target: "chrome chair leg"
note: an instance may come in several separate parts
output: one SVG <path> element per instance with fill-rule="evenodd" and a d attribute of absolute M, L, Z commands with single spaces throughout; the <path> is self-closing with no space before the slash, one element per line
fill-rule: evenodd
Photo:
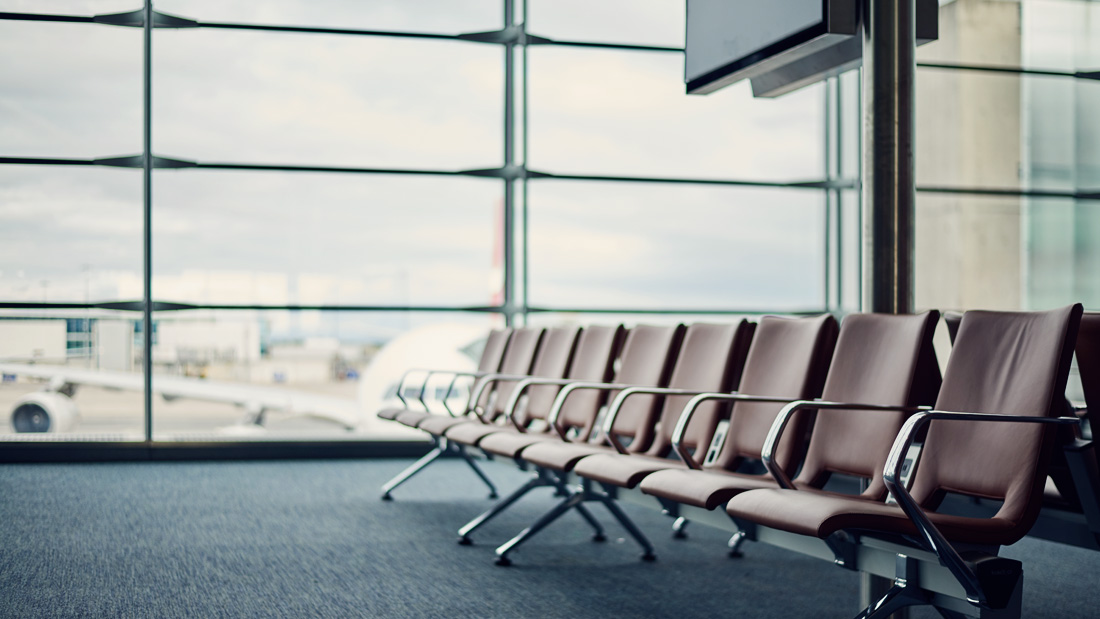
<path fill-rule="evenodd" d="M 488 499 L 496 499 L 499 495 L 496 487 L 487 475 L 465 449 L 460 445 L 455 448 L 457 452 L 490 490 Z"/>
<path fill-rule="evenodd" d="M 472 545 L 469 535 L 505 510 L 523 496 L 535 488 L 554 485 L 551 481 L 547 480 L 541 470 L 539 475 L 529 480 L 509 495 L 489 509 L 478 516 L 459 529 L 459 545 Z"/>
<path fill-rule="evenodd" d="M 426 454 L 382 486 L 382 500 L 389 501 L 393 500 L 391 492 L 411 478 L 444 454 L 445 449 L 436 439 L 434 448 Z"/>
<path fill-rule="evenodd" d="M 531 525 L 509 541 L 497 548 L 495 552 L 497 556 L 496 564 L 500 566 L 510 566 L 511 562 L 507 555 L 561 516 L 581 503 L 584 499 L 583 493 L 574 493 L 560 502 Z"/>
<path fill-rule="evenodd" d="M 685 539 L 688 537 L 685 531 L 686 527 L 690 524 L 690 521 L 683 517 L 677 517 L 673 525 L 673 533 L 672 537 L 675 539 Z"/>

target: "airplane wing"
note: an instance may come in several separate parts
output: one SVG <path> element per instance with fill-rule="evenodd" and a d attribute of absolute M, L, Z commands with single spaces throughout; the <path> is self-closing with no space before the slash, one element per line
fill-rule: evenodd
<path fill-rule="evenodd" d="M 266 412 L 278 412 L 321 419 L 336 423 L 350 430 L 358 425 L 362 416 L 357 401 L 275 387 L 267 387 L 191 378 L 153 375 L 152 391 L 167 400 L 183 398 L 232 404 L 245 409 L 253 421 L 259 423 Z M 140 391 L 144 389 L 143 375 L 119 372 L 74 369 L 62 366 L 0 363 L 0 373 L 49 380 L 46 391 L 71 396 L 77 386 L 88 385 L 116 390 Z"/>

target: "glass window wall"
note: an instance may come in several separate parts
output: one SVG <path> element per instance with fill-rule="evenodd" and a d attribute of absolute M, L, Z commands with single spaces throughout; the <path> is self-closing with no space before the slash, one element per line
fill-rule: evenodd
<path fill-rule="evenodd" d="M 90 16 L 138 10 L 140 1 L 0 2 L 0 54 L 17 61 L 0 63 L 0 246 L 0 326 L 9 334 L 3 361 L 67 366 L 138 381 L 120 393 L 96 384 L 51 389 L 79 404 L 81 422 L 66 432 L 172 441 L 190 438 L 410 438 L 413 434 L 372 417 L 380 399 L 392 396 L 400 363 L 371 364 L 403 338 L 440 328 L 458 365 L 474 363 L 478 334 L 497 324 L 734 319 L 759 312 L 854 311 L 861 297 L 859 74 L 853 71 L 775 100 L 755 100 L 744 83 L 707 97 L 685 97 L 682 83 L 683 3 L 668 1 L 482 0 L 354 3 L 157 1 L 154 9 L 192 21 L 156 24 L 146 51 L 139 18 L 125 26 L 91 22 Z M 957 0 L 941 4 L 940 40 L 918 51 L 916 301 L 923 309 L 1038 308 L 1078 301 L 1100 306 L 1096 239 L 1100 237 L 1100 117 L 1093 113 L 1100 95 L 1097 3 L 1068 0 Z M 301 392 L 339 402 L 318 414 L 269 404 L 256 394 Z M 152 57 L 150 186 L 143 192 L 144 100 L 143 55 Z M 4 373 L 0 412 L 47 379 L 25 370 Z M 236 395 L 213 399 L 171 385 L 234 385 Z M 141 372 L 145 357 L 145 309 L 150 310 L 150 377 Z M 150 412 L 143 401 L 145 384 L 154 388 Z"/>

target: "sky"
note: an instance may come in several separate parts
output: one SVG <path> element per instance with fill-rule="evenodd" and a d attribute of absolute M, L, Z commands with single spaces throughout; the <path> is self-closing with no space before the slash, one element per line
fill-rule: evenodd
<path fill-rule="evenodd" d="M 445 41 L 190 29 L 154 31 L 153 149 L 156 155 L 205 162 L 352 166 L 452 170 L 498 167 L 502 162 L 503 57 L 499 46 Z M 503 197 L 501 181 L 455 177 L 162 170 L 153 179 L 154 297 L 164 300 L 225 304 L 488 304 L 492 291 L 494 224 Z M 817 191 L 683 185 L 540 180 L 529 183 L 531 304 L 543 306 L 803 309 L 822 304 L 824 197 Z M 701 98 L 683 94 L 683 58 L 677 54 L 539 46 L 529 50 L 529 168 L 550 173 L 794 181 L 823 177 L 824 89 L 817 85 L 775 100 L 753 99 L 746 83 Z M 94 301 L 138 298 L 141 290 L 141 173 L 135 170 L 0 165 L 0 298 L 12 301 Z M 141 152 L 141 31 L 111 26 L 0 21 L 0 156 L 97 158 Z M 197 2 L 160 0 L 156 10 L 202 20 L 453 33 L 499 29 L 502 19 L 499 0 Z M 678 0 L 530 0 L 529 32 L 551 38 L 673 46 L 683 45 L 683 3 Z M 0 10 L 88 15 L 139 9 L 134 0 L 32 2 L 0 0 Z"/>

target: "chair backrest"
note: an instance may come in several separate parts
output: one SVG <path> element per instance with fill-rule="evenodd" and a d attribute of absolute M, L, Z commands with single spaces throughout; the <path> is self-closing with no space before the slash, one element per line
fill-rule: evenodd
<path fill-rule="evenodd" d="M 1046 312 L 1006 312 L 972 311 L 964 314 L 947 367 L 936 408 L 945 411 L 1055 417 L 1063 413 L 1065 388 L 1082 310 L 1078 304 Z M 1024 535 L 1037 517 L 1048 462 L 1056 433 L 1051 428 L 1036 424 L 959 421 L 932 421 L 929 427 L 913 482 L 912 495 L 925 509 L 935 509 L 947 492 L 1004 501 L 995 518 L 986 522 L 988 526 L 997 528 L 997 543 L 1012 543 Z"/>
<path fill-rule="evenodd" d="M 616 383 L 640 386 L 666 387 L 683 335 L 685 326 L 678 324 L 670 326 L 639 325 L 630 329 L 623 346 L 618 369 L 613 379 Z M 644 429 L 652 426 L 660 398 L 648 395 L 641 395 L 628 399 L 618 414 L 612 431 L 616 436 L 632 438 L 628 449 L 632 452 L 643 452 L 649 445 L 644 440 Z M 606 396 L 610 402 L 619 392 L 614 390 Z"/>
<path fill-rule="evenodd" d="M 514 329 L 499 368 L 499 373 L 513 375 L 529 375 L 544 334 L 544 328 L 525 327 Z M 515 386 L 515 381 L 498 381 L 493 386 L 493 392 L 489 412 L 490 418 L 495 418 L 503 412 L 503 408 Z"/>
<path fill-rule="evenodd" d="M 622 348 L 627 331 L 622 325 L 609 326 L 589 326 L 581 333 L 567 377 L 572 380 L 590 382 L 608 382 L 614 377 L 614 365 Z M 580 390 L 573 393 L 566 401 L 558 417 L 558 424 L 563 430 L 574 429 L 579 432 L 578 440 L 587 440 L 591 433 L 599 407 L 605 400 L 606 394 L 592 390 Z M 555 387 L 548 387 L 541 395 L 533 389 L 529 400 L 528 409 L 534 417 L 546 418 L 559 389 Z"/>
<path fill-rule="evenodd" d="M 581 330 L 580 326 L 559 326 L 546 329 L 529 376 L 544 378 L 564 378 L 570 366 Z M 549 406 L 546 402 L 546 389 L 550 390 L 549 394 L 550 402 L 559 389 L 557 386 L 541 386 L 527 390 L 528 406 L 522 410 L 519 420 L 522 424 L 527 424 L 533 419 L 531 405 L 534 404 L 542 409 L 533 415 L 545 419 L 545 413 Z M 506 403 L 507 399 L 502 400 L 498 398 L 498 402 Z M 509 390 L 509 398 L 513 390 Z"/>
<path fill-rule="evenodd" d="M 826 401 L 886 405 L 915 406 L 933 405 L 942 381 L 933 345 L 933 338 L 939 317 L 938 312 L 930 311 L 918 315 L 852 314 L 843 319 L 821 398 Z M 899 411 L 830 410 L 817 414 L 803 466 L 795 481 L 822 488 L 832 473 L 851 475 L 870 480 L 862 495 L 873 500 L 883 500 L 888 494 L 881 477 L 893 440 L 911 413 Z"/>
<path fill-rule="evenodd" d="M 761 319 L 754 333 L 738 389 L 741 394 L 786 398 L 791 400 L 812 399 L 820 395 L 838 332 L 837 322 L 830 314 L 815 317 L 791 318 L 768 316 Z M 763 445 L 772 424 L 783 403 L 734 402 L 730 410 L 730 424 L 721 451 L 710 466 L 735 471 L 746 458 L 759 461 Z M 794 462 L 800 458 L 808 424 L 812 418 L 810 414 L 796 413 L 777 450 L 776 462 L 790 472 Z"/>
<path fill-rule="evenodd" d="M 1087 420 L 1090 430 L 1095 433 L 1100 427 L 1100 313 L 1084 313 L 1081 318 L 1075 349 L 1079 375 L 1086 407 L 1083 417 Z M 1081 507 L 1080 498 L 1064 453 L 1056 450 L 1050 464 L 1049 474 L 1057 489 L 1058 499 L 1077 509 Z M 1067 402 L 1067 412 L 1073 404 Z"/>
<path fill-rule="evenodd" d="M 687 328 L 668 386 L 679 389 L 720 392 L 731 391 L 735 386 L 734 382 L 740 376 L 751 339 L 754 325 L 745 319 L 736 323 L 720 324 L 694 323 Z M 665 397 L 656 425 L 652 430 L 653 438 L 645 455 L 665 457 L 671 452 L 673 431 L 691 395 Z M 708 445 L 715 431 L 721 413 L 729 408 L 717 402 L 706 402 L 696 410 L 685 432 L 683 444 L 696 451 L 700 463 L 703 455 L 697 447 Z M 648 437 L 639 436 L 638 440 L 648 441 Z"/>
<path fill-rule="evenodd" d="M 512 328 L 492 329 L 487 336 L 477 368 L 478 373 L 493 373 L 499 371 L 503 357 L 512 335 Z M 490 403 L 492 396 L 492 390 L 485 389 L 475 405 L 481 409 L 485 409 Z"/>
<path fill-rule="evenodd" d="M 1100 431 L 1100 313 L 1084 313 L 1081 318 L 1080 327 L 1075 347 L 1078 368 L 1082 384 L 1087 412 L 1087 417 L 1094 432 Z"/>
<path fill-rule="evenodd" d="M 488 335 L 478 364 L 477 371 L 485 373 L 490 372 L 495 372 L 499 370 L 503 356 L 509 340 L 512 334 L 512 328 L 492 329 Z"/>

